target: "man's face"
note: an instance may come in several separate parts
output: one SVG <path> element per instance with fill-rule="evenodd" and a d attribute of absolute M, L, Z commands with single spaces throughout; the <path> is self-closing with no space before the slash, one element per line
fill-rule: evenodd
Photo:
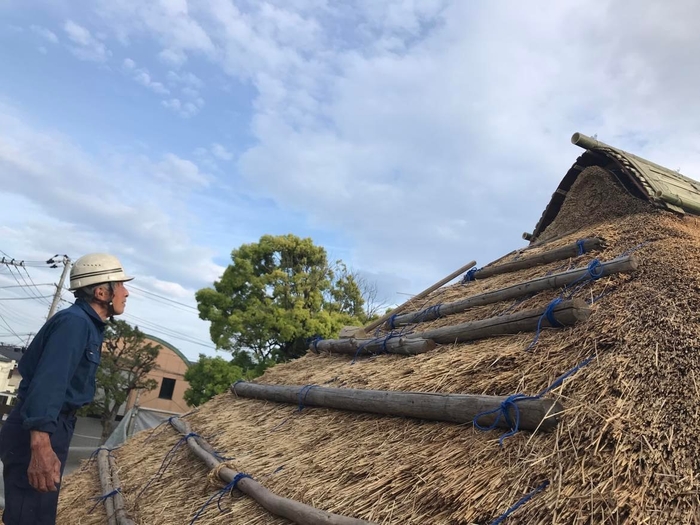
<path fill-rule="evenodd" d="M 114 313 L 116 315 L 120 315 L 124 312 L 126 304 L 127 297 L 129 296 L 129 292 L 123 282 L 113 283 L 113 296 L 112 300 Z"/>

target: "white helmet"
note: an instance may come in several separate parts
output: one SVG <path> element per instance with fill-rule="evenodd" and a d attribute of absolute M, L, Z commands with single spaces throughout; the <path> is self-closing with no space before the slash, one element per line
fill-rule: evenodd
<path fill-rule="evenodd" d="M 72 267 L 70 277 L 70 292 L 84 287 L 109 282 L 123 282 L 132 280 L 134 277 L 127 276 L 124 272 L 120 262 L 117 258 L 111 255 L 102 253 L 95 253 L 86 255 L 76 260 Z"/>

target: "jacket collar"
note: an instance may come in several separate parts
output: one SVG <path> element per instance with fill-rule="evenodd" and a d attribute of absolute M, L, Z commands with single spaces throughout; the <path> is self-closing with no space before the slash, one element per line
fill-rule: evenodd
<path fill-rule="evenodd" d="M 97 326 L 102 328 L 106 326 L 106 322 L 100 317 L 94 309 L 88 302 L 83 299 L 77 299 L 74 304 L 75 306 L 80 308 L 84 311 L 90 316 Z"/>

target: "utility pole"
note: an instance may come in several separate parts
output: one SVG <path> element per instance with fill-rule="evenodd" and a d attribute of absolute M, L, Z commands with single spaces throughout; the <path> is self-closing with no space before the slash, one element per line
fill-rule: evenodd
<path fill-rule="evenodd" d="M 61 298 L 61 295 L 63 288 L 64 283 L 70 267 L 71 260 L 67 255 L 63 255 L 62 263 L 64 264 L 62 272 L 58 285 L 56 285 L 56 291 L 53 298 L 47 318 L 47 319 L 51 318 L 55 311 Z M 59 256 L 57 255 L 53 258 L 48 260 L 46 264 L 52 264 L 52 268 L 58 267 L 56 262 L 54 259 Z"/>

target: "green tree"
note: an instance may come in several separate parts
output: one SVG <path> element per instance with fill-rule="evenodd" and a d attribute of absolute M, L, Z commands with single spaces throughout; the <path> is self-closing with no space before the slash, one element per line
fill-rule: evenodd
<path fill-rule="evenodd" d="M 281 236 L 263 235 L 258 243 L 245 244 L 232 252 L 232 263 L 226 269 L 221 279 L 213 284 L 213 288 L 203 288 L 196 293 L 200 317 L 211 322 L 210 331 L 212 340 L 218 348 L 225 349 L 240 355 L 241 350 L 251 352 L 257 363 L 284 361 L 303 355 L 308 347 L 308 338 L 318 336 L 326 338 L 338 333 L 343 326 L 362 323 L 365 319 L 363 296 L 355 278 L 340 260 L 329 265 L 325 249 L 314 245 L 310 238 L 304 239 L 290 234 Z"/>
<path fill-rule="evenodd" d="M 156 381 L 148 377 L 149 373 L 157 367 L 156 362 L 161 346 L 146 342 L 145 334 L 137 327 L 133 327 L 124 321 L 116 320 L 108 325 L 105 331 L 100 364 L 96 374 L 96 394 L 92 403 L 83 409 L 80 413 L 99 416 L 102 426 L 102 440 L 105 441 L 113 431 L 115 420 L 120 407 L 125 403 L 132 391 L 140 389 L 147 391 L 153 390 L 157 385 Z"/>
<path fill-rule="evenodd" d="M 200 406 L 215 396 L 227 390 L 231 384 L 244 377 L 244 372 L 241 367 L 225 360 L 221 356 L 209 357 L 201 353 L 197 362 L 189 368 L 185 374 L 184 379 L 189 383 L 189 387 L 184 394 L 184 399 L 189 406 Z"/>

